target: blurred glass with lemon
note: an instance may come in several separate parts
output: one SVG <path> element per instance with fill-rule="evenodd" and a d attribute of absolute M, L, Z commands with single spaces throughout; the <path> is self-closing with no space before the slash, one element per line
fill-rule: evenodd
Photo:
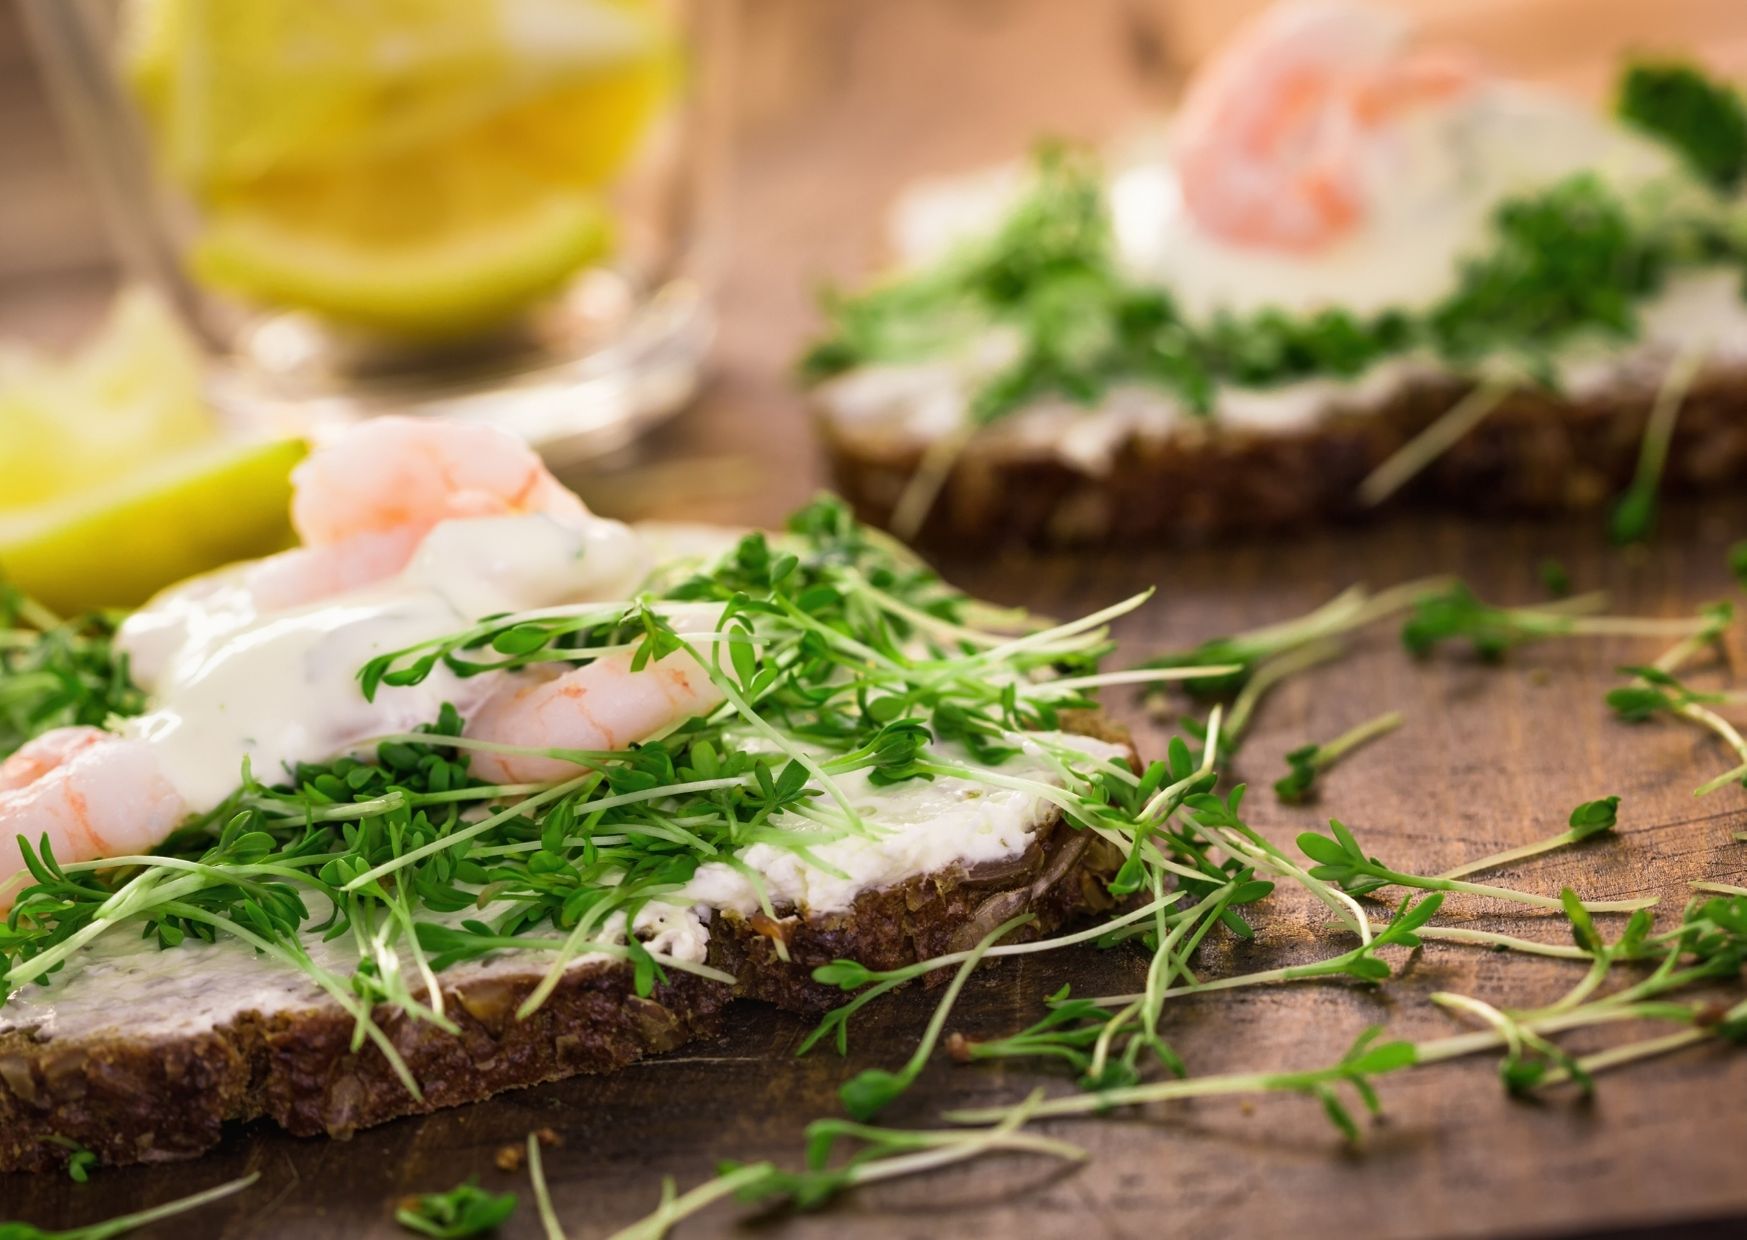
<path fill-rule="evenodd" d="M 499 420 L 560 457 L 610 450 L 691 396 L 709 339 L 708 290 L 720 145 L 715 130 L 729 0 L 26 0 L 26 13 L 56 92 L 89 157 L 120 247 L 208 359 L 203 390 L 226 423 L 285 429 L 390 411 Z"/>

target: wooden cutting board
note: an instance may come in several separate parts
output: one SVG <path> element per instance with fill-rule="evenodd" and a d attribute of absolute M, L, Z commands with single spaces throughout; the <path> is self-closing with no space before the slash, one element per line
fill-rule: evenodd
<path fill-rule="evenodd" d="M 1713 1046 L 1606 1075 L 1592 1104 L 1560 1092 L 1536 1104 L 1508 1100 L 1489 1056 L 1383 1080 L 1386 1117 L 1350 1152 L 1310 1099 L 1221 1100 L 1048 1128 L 1093 1152 L 1082 1168 L 1005 1158 L 860 1193 L 827 1210 L 746 1233 L 791 1236 L 1454 1235 L 1644 1233 L 1724 1236 L 1747 1224 L 1747 1176 L 1740 1174 L 1747 1053 Z M 1553 895 L 1568 883 L 1599 899 L 1658 893 L 1675 917 L 1692 879 L 1747 882 L 1747 792 L 1732 788 L 1695 803 L 1690 789 L 1729 764 L 1720 747 L 1682 725 L 1616 723 L 1601 702 L 1616 665 L 1653 655 L 1661 642 L 1561 643 L 1521 650 L 1496 667 L 1454 652 L 1416 664 L 1386 625 L 1355 645 L 1353 656 L 1284 686 L 1267 700 L 1234 772 L 1251 783 L 1250 821 L 1280 843 L 1337 815 L 1387 862 L 1428 872 L 1556 832 L 1572 804 L 1611 793 L 1622 796 L 1620 834 L 1505 873 L 1497 880 Z M 487 1187 L 526 1189 L 526 1177 L 496 1171 L 494 1152 L 548 1126 L 564 1140 L 545 1156 L 559 1212 L 574 1237 L 596 1236 L 653 1208 L 665 1173 L 695 1184 L 721 1159 L 795 1161 L 806 1122 L 838 1113 L 835 1086 L 860 1067 L 901 1063 L 928 1019 L 932 1000 L 907 992 L 872 1006 L 853 1029 L 850 1057 L 793 1055 L 809 1024 L 759 1008 L 738 1008 L 723 1038 L 606 1078 L 573 1080 L 327 1143 L 251 1129 L 193 1165 L 101 1171 L 89 1187 L 50 1177 L 0 1177 L 4 1214 L 61 1224 L 94 1219 L 258 1169 L 264 1179 L 247 1195 L 176 1225 L 164 1235 L 305 1236 L 400 1234 L 388 1218 L 396 1197 L 478 1176 Z M 1356 578 L 1382 584 L 1448 569 L 1501 602 L 1540 598 L 1534 565 L 1556 555 L 1581 587 L 1607 587 L 1625 612 L 1672 615 L 1731 592 L 1723 548 L 1747 529 L 1747 506 L 1680 511 L 1644 563 L 1604 549 L 1599 522 L 1500 525 L 1427 518 L 1309 537 L 1284 547 L 1003 561 L 953 575 L 988 594 L 1061 614 L 1080 613 L 1157 582 L 1159 599 L 1120 628 L 1124 660 L 1305 610 Z M 1316 982 L 1172 1001 L 1163 1031 L 1196 1073 L 1327 1065 L 1370 1023 L 1387 1023 L 1393 1036 L 1434 1037 L 1458 1028 L 1425 1000 L 1442 988 L 1520 1006 L 1552 1000 L 1577 978 L 1576 964 L 1432 945 L 1383 990 Z M 1134 991 L 1145 969 L 1139 953 L 1085 950 L 1007 963 L 976 975 L 949 1027 L 977 1036 L 1012 1032 L 1037 1017 L 1043 997 L 1068 981 L 1083 995 Z M 1202 953 L 1203 978 L 1305 961 L 1343 951 L 1305 902 L 1282 895 L 1258 912 L 1256 944 Z M 1393 707 L 1406 715 L 1404 728 L 1334 769 L 1316 806 L 1282 808 L 1268 790 L 1288 750 Z M 943 1108 L 1021 1098 L 1037 1082 L 1066 1091 L 1063 1079 L 1012 1067 L 957 1067 L 941 1056 L 889 1120 L 922 1125 Z M 1568 941 L 1558 916 L 1492 917 L 1487 905 L 1451 900 L 1454 917 L 1550 942 Z M 724 1208 L 688 1234 L 715 1235 L 737 1215 Z M 539 1234 L 526 1206 L 505 1235 Z"/>
<path fill-rule="evenodd" d="M 785 368 L 809 322 L 808 287 L 819 272 L 855 273 L 874 257 L 878 208 L 905 178 L 1005 156 L 1040 132 L 1103 136 L 1170 91 L 1224 6 L 1082 0 L 755 0 L 746 6 L 736 242 L 725 285 L 719 372 L 707 397 L 616 473 L 576 480 L 600 507 L 620 513 L 771 523 L 823 483 Z M 1747 1055 L 1710 1047 L 1605 1077 L 1596 1101 L 1510 1102 L 1486 1059 L 1385 1080 L 1386 1117 L 1350 1152 L 1307 1099 L 1198 1103 L 1131 1117 L 1052 1126 L 1093 1153 L 1081 1168 L 1009 1158 L 857 1194 L 820 1215 L 761 1220 L 744 1234 L 785 1236 L 1736 1235 L 1747 1225 L 1747 1176 L 1742 1170 Z M 1335 814 L 1387 861 L 1428 871 L 1551 833 L 1579 800 L 1621 794 L 1620 836 L 1544 860 L 1507 879 L 1550 894 L 1571 883 L 1600 898 L 1660 893 L 1671 917 L 1694 878 L 1741 883 L 1747 875 L 1747 791 L 1693 801 L 1690 788 L 1729 763 L 1717 745 L 1682 726 L 1614 722 L 1601 702 L 1616 665 L 1656 653 L 1656 642 L 1561 643 L 1519 652 L 1498 668 L 1452 653 L 1414 664 L 1385 626 L 1357 644 L 1352 657 L 1292 682 L 1268 699 L 1234 774 L 1253 783 L 1253 823 L 1281 842 Z M 807 1121 L 836 1113 L 835 1086 L 859 1067 L 900 1062 L 926 1023 L 931 1001 L 905 993 L 870 1009 L 855 1028 L 850 1059 L 792 1057 L 805 1023 L 742 1007 L 721 1040 L 602 1079 L 566 1082 L 330 1143 L 249 1129 L 196 1164 L 104 1171 L 85 1187 L 54 1177 L 0 1177 L 0 1214 L 63 1227 L 147 1205 L 257 1169 L 263 1179 L 248 1195 L 161 1229 L 175 1236 L 394 1236 L 393 1201 L 477 1175 L 487 1187 L 521 1189 L 525 1204 L 504 1235 L 538 1235 L 524 1177 L 495 1170 L 495 1151 L 547 1126 L 564 1139 L 546 1158 L 558 1210 L 573 1237 L 594 1236 L 650 1210 L 666 1173 L 691 1186 L 721 1158 L 796 1160 Z M 967 588 L 1057 614 L 1079 613 L 1156 583 L 1160 596 L 1120 626 L 1121 662 L 1306 610 L 1357 579 L 1379 586 L 1439 570 L 1463 574 L 1484 597 L 1507 602 L 1541 598 L 1536 565 L 1557 556 L 1580 588 L 1608 588 L 1619 611 L 1674 615 L 1731 592 L 1722 552 L 1747 530 L 1747 504 L 1679 509 L 1646 556 L 1607 550 L 1599 521 L 1483 525 L 1435 516 L 1303 536 L 1277 545 L 944 564 Z M 1552 999 L 1575 978 L 1562 963 L 1431 947 L 1385 990 L 1319 983 L 1175 1002 L 1164 1031 L 1195 1072 L 1324 1065 L 1372 1022 L 1400 1036 L 1436 1036 L 1454 1028 L 1425 998 L 1443 988 L 1517 1004 Z M 1719 62 L 1747 68 L 1747 16 L 1737 3 L 1604 4 L 1422 3 L 1441 24 L 1471 22 L 1489 48 L 1543 75 L 1597 90 L 1613 50 L 1630 42 L 1701 46 Z M 1088 995 L 1133 989 L 1140 958 L 1090 950 L 1002 965 L 974 979 L 951 1026 L 985 1036 L 1018 1029 L 1063 982 Z M 1288 750 L 1393 707 L 1407 725 L 1336 770 L 1317 806 L 1284 809 L 1266 792 Z M 1258 916 L 1258 942 L 1204 953 L 1204 977 L 1314 958 L 1331 950 L 1313 911 L 1284 896 Z M 1063 1090 L 1066 1082 L 1015 1068 L 957 1068 L 940 1057 L 890 1120 L 921 1124 L 946 1106 L 1018 1098 L 1039 1080 Z M 94 305 L 83 259 L 0 296 L 0 327 Z M 1529 916 L 1474 923 L 1563 942 L 1562 922 Z M 46 163 L 25 172 L 39 206 L 65 171 Z M 716 1209 L 684 1235 L 720 1234 L 740 1215 Z M 1122 697 L 1111 700 L 1155 747 L 1164 736 Z"/>

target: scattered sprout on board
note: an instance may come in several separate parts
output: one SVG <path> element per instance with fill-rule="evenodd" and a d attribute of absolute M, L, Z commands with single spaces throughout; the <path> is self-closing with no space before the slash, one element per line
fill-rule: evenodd
<path fill-rule="evenodd" d="M 1300 803 L 1313 798 L 1319 777 L 1353 751 L 1398 728 L 1404 720 L 1399 711 L 1390 711 L 1362 723 L 1330 741 L 1305 745 L 1287 753 L 1288 773 L 1274 784 L 1275 793 L 1282 802 Z"/>
<path fill-rule="evenodd" d="M 1675 639 L 1608 701 L 1628 718 L 1667 714 L 1698 722 L 1732 696 L 1687 688 L 1675 673 L 1712 648 L 1733 619 L 1725 604 L 1679 619 L 1608 616 L 1598 595 L 1515 609 L 1484 604 L 1459 582 L 1432 579 L 1374 592 L 1355 587 L 1304 616 L 1201 645 L 1134 672 L 1100 672 L 1109 622 L 1144 601 L 1144 595 L 1064 625 L 994 617 L 827 501 L 802 512 L 782 539 L 749 535 L 729 554 L 626 608 L 499 619 L 360 668 L 360 693 L 425 677 L 440 664 L 458 674 L 632 650 L 646 660 L 688 649 L 725 690 L 720 711 L 636 751 L 588 755 L 579 775 L 548 786 L 484 785 L 469 773 L 470 746 L 452 709 L 418 730 L 382 739 L 369 761 L 351 757 L 274 776 L 243 771 L 235 797 L 150 856 L 62 867 L 47 848 L 28 850 L 32 879 L 0 933 L 9 987 L 49 976 L 89 942 L 125 927 L 166 947 L 229 935 L 305 972 L 354 1015 L 356 1036 L 395 1056 L 370 1013 L 380 1003 L 446 1028 L 438 970 L 510 946 L 551 954 L 550 981 L 585 950 L 626 960 L 645 995 L 680 968 L 731 981 L 712 968 L 654 954 L 629 927 L 641 905 L 751 841 L 794 845 L 783 816 L 800 812 L 844 835 L 861 829 L 852 811 L 831 797 L 832 779 L 853 770 L 882 783 L 960 776 L 1027 786 L 1122 854 L 1108 888 L 1120 903 L 1099 924 L 1041 941 L 1011 941 L 1029 918 L 1011 917 L 972 948 L 884 973 L 838 959 L 812 975 L 849 996 L 804 1043 L 846 1046 L 852 1019 L 872 1000 L 931 972 L 954 971 L 926 1029 L 903 1063 L 859 1072 L 841 1090 L 847 1116 L 811 1126 L 801 1171 L 742 1165 L 683 1195 L 674 1190 L 629 1235 L 648 1237 L 725 1198 L 812 1206 L 852 1187 L 1006 1150 L 1080 1158 L 1077 1148 L 1026 1128 L 1033 1120 L 1186 1097 L 1287 1093 L 1313 1098 L 1350 1141 L 1380 1104 L 1377 1081 L 1423 1064 L 1500 1049 L 1504 1084 L 1518 1094 L 1570 1083 L 1586 1089 L 1600 1071 L 1704 1041 L 1747 1035 L 1747 1004 L 1716 1005 L 1705 989 L 1738 975 L 1747 947 L 1747 891 L 1705 890 L 1670 929 L 1657 931 L 1647 900 L 1586 900 L 1570 889 L 1553 896 L 1467 878 L 1605 835 L 1619 822 L 1618 796 L 1577 805 L 1561 833 L 1430 876 L 1398 869 L 1369 854 L 1339 820 L 1284 849 L 1246 822 L 1243 786 L 1220 790 L 1220 775 L 1270 687 L 1342 653 L 1360 630 L 1397 618 L 1407 650 L 1425 657 L 1456 640 L 1493 659 L 1531 641 L 1591 637 Z M 1164 1036 L 1167 1005 L 1181 996 L 1272 984 L 1387 984 L 1401 958 L 1429 942 L 1569 959 L 1586 967 L 1572 991 L 1541 1008 L 1515 1011 L 1475 996 L 1439 995 L 1436 1002 L 1482 1027 L 1431 1042 L 1388 1041 L 1368 1030 L 1337 1063 L 1300 1070 L 1197 1076 Z M 973 1040 L 950 1028 L 954 1000 L 979 963 L 1087 943 L 1143 951 L 1145 984 L 1129 995 L 1052 995 L 1038 1019 L 1010 1035 Z M 1216 705 L 1142 769 L 1052 751 L 1062 786 L 1019 780 L 1000 767 L 1104 686 L 1173 684 Z M 885 1129 L 867 1122 L 909 1088 L 940 1046 L 956 1061 L 1027 1061 L 1066 1068 L 1081 1092 L 949 1115 L 943 1130 Z M 94 629 L 35 614 L 17 600 L 7 670 L 54 668 L 55 683 L 89 690 L 29 705 L 21 730 L 52 726 L 66 710 L 127 710 L 127 682 Z M 1212 935 L 1244 937 L 1282 883 L 1326 907 L 1340 948 L 1317 961 L 1227 976 L 1201 976 L 1198 953 Z M 1573 927 L 1568 945 L 1533 941 L 1439 921 L 1448 901 L 1501 900 L 1557 912 Z M 464 1234 L 515 1200 L 466 1185 L 406 1207 L 427 1235 Z M 1340 756 L 1400 724 L 1393 712 L 1294 755 L 1289 792 L 1302 796 Z M 1557 1039 L 1570 1030 L 1631 1021 L 1663 1021 L 1675 1031 L 1576 1056 Z M 302 947 L 307 935 L 354 938 L 363 963 L 349 978 L 321 970 Z M 702 644 L 670 618 L 675 605 L 718 607 L 723 640 Z M 543 1228 L 561 1235 L 534 1147 L 529 1154 Z M 1611 940 L 1594 918 L 1627 916 Z M 1625 965 L 1636 980 L 1608 989 Z"/>
<path fill-rule="evenodd" d="M 445 1192 L 415 1195 L 404 1200 L 395 1210 L 395 1220 L 406 1230 L 441 1240 L 461 1240 L 491 1232 L 510 1217 L 519 1203 L 514 1192 L 492 1193 L 481 1188 L 473 1177 Z"/>
<path fill-rule="evenodd" d="M 235 1180 L 154 1207 L 85 1226 L 61 1230 L 44 1229 L 25 1223 L 0 1221 L 0 1240 L 111 1240 L 161 1221 L 179 1217 L 249 1188 L 260 1178 L 260 1172 L 253 1172 Z"/>
<path fill-rule="evenodd" d="M 1670 930 L 1656 931 L 1652 898 L 1587 901 L 1568 888 L 1555 896 L 1469 880 L 1469 875 L 1522 863 L 1611 834 L 1619 823 L 1620 797 L 1609 794 L 1573 807 L 1564 831 L 1427 876 L 1397 870 L 1368 854 L 1342 823 L 1299 836 L 1302 863 L 1247 826 L 1241 786 L 1216 796 L 1217 764 L 1242 733 L 1217 706 L 1203 725 L 1182 720 L 1201 753 L 1180 738 L 1142 776 L 1136 791 L 1156 812 L 1136 838 L 1123 879 L 1135 905 L 1084 931 L 1045 942 L 1004 946 L 979 945 L 987 958 L 1091 941 L 1105 947 L 1138 942 L 1150 954 L 1144 991 L 1081 997 L 1066 986 L 1048 999 L 1040 1019 L 1009 1036 L 977 1039 L 951 1032 L 943 1044 L 954 1061 L 1018 1060 L 1066 1068 L 1082 1093 L 945 1114 L 949 1124 L 996 1126 L 1183 1098 L 1290 1092 L 1313 1097 L 1349 1142 L 1363 1136 L 1358 1114 L 1380 1110 L 1379 1078 L 1455 1058 L 1499 1050 L 1501 1083 L 1515 1096 L 1569 1084 L 1587 1093 L 1600 1072 L 1711 1040 L 1747 1041 L 1747 1002 L 1713 989 L 1738 977 L 1747 953 L 1747 890 L 1707 883 Z M 1429 942 L 1571 960 L 1588 966 L 1569 993 L 1538 1009 L 1512 1010 L 1471 995 L 1438 994 L 1433 1002 L 1481 1028 L 1425 1042 L 1388 1041 L 1368 1029 L 1338 1063 L 1306 1070 L 1195 1076 L 1159 1034 L 1164 1006 L 1178 996 L 1249 987 L 1345 979 L 1349 984 L 1382 985 L 1392 977 L 1391 959 Z M 1529 609 L 1484 604 L 1460 583 L 1431 580 L 1374 593 L 1356 587 L 1307 615 L 1154 661 L 1164 669 L 1236 667 L 1237 671 L 1182 683 L 1191 696 L 1210 694 L 1252 711 L 1266 687 L 1344 652 L 1343 641 L 1363 627 L 1406 613 L 1402 645 L 1421 657 L 1460 640 L 1490 661 L 1526 643 L 1565 638 L 1676 638 L 1655 666 L 1678 667 L 1712 648 L 1734 618 L 1726 605 L 1678 619 L 1609 616 L 1601 596 L 1583 596 Z M 1314 962 L 1204 980 L 1196 976 L 1192 957 L 1207 935 L 1222 927 L 1242 936 L 1250 930 L 1238 908 L 1262 903 L 1280 882 L 1296 884 L 1327 907 L 1355 946 Z M 768 1165 L 725 1165 L 719 1178 L 682 1195 L 670 1188 L 656 1213 L 622 1234 L 646 1239 L 725 1198 L 806 1208 L 863 1180 L 855 1158 L 832 1174 L 820 1147 L 809 1142 L 806 1171 L 792 1176 Z M 842 1051 L 850 1019 L 866 1002 L 928 971 L 964 966 L 974 954 L 961 952 L 883 974 L 842 959 L 815 970 L 815 980 L 855 992 L 855 1000 L 827 1016 L 802 1048 L 834 1036 Z M 1446 900 L 1502 901 L 1558 913 L 1571 925 L 1571 943 L 1560 945 L 1438 921 Z M 1571 1030 L 1646 1023 L 1672 1024 L 1674 1030 L 1579 1056 L 1557 1040 Z M 1391 729 L 1400 719 L 1385 714 L 1324 747 L 1301 748 L 1291 777 L 1313 784 L 1319 749 L 1342 751 Z M 882 1102 L 909 1080 L 950 1016 L 951 992 L 936 1009 L 902 1080 L 875 1070 Z M 993 1128 L 890 1133 L 891 1141 L 969 1141 Z M 886 1166 L 880 1129 L 857 1125 L 868 1167 Z M 1364 906 L 1391 887 L 1408 889 L 1407 899 L 1379 922 Z M 1626 918 L 1611 940 L 1594 919 L 1603 913 Z M 1629 964 L 1636 979 L 1610 991 L 1606 983 Z M 859 1090 L 846 1088 L 846 1109 L 857 1115 Z"/>

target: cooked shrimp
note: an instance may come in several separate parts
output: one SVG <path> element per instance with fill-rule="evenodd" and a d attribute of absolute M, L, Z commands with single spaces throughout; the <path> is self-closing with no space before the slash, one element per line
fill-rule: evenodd
<path fill-rule="evenodd" d="M 537 515 L 550 518 L 576 536 L 565 545 L 573 562 L 587 554 L 594 584 L 635 580 L 640 574 L 635 535 L 613 523 L 594 522 L 583 503 L 551 476 L 532 449 L 505 432 L 479 425 L 385 418 L 362 424 L 316 449 L 294 473 L 293 521 L 305 545 L 262 561 L 184 583 L 123 626 L 122 645 L 134 656 L 136 677 L 151 690 L 195 632 L 233 636 L 261 617 L 344 594 L 417 565 L 420 548 L 454 535 L 451 519 Z M 118 735 L 91 728 L 66 728 L 38 737 L 0 765 L 0 891 L 16 887 L 23 860 L 15 837 L 48 838 L 58 859 L 83 861 L 150 850 L 189 814 L 186 771 L 173 784 L 159 734 Z M 682 654 L 632 674 L 628 658 L 609 657 L 552 681 L 513 677 L 494 690 L 481 726 L 485 737 L 544 747 L 622 748 L 712 708 L 718 700 L 704 672 Z M 328 736 L 332 719 L 293 720 L 300 736 Z M 527 572 L 520 560 L 492 569 L 460 556 L 469 571 Z M 555 575 L 555 585 L 580 589 L 575 573 Z M 544 772 L 573 768 L 547 760 L 527 768 Z M 355 667 L 340 672 L 349 688 Z"/>
<path fill-rule="evenodd" d="M 581 500 L 553 477 L 532 449 L 508 432 L 483 424 L 430 421 L 407 417 L 383 417 L 364 422 L 318 448 L 293 473 L 292 523 L 306 548 L 338 544 L 363 533 L 429 529 L 446 519 L 539 512 L 564 521 L 577 521 L 589 515 Z"/>
<path fill-rule="evenodd" d="M 1175 160 L 1185 206 L 1209 233 L 1240 244 L 1296 250 L 1316 249 L 1349 234 L 1366 216 L 1363 151 L 1379 129 L 1411 109 L 1466 91 L 1478 78 L 1471 65 L 1445 54 L 1403 52 L 1408 25 L 1395 15 L 1339 3 L 1291 3 L 1270 8 L 1238 36 L 1191 86 L 1174 132 Z"/>
<path fill-rule="evenodd" d="M 245 571 L 243 581 L 256 605 L 263 610 L 280 610 L 329 597 L 390 577 L 408 564 L 429 531 L 413 525 L 366 531 L 327 544 L 294 548 L 256 562 Z"/>
<path fill-rule="evenodd" d="M 27 786 L 80 752 L 110 735 L 99 728 L 86 726 L 68 726 L 55 729 L 33 739 L 0 763 L 0 793 Z"/>
<path fill-rule="evenodd" d="M 71 863 L 148 851 L 166 838 L 188 814 L 187 804 L 163 774 L 156 754 L 148 744 L 90 728 L 60 728 L 26 744 L 0 765 L 0 911 L 9 908 L 25 864 L 16 838 L 21 835 L 35 847 L 46 837 L 58 862 Z"/>
<path fill-rule="evenodd" d="M 688 651 L 677 651 L 632 672 L 632 653 L 613 654 L 564 674 L 548 677 L 519 676 L 492 695 L 476 713 L 465 732 L 476 739 L 524 747 L 599 751 L 623 749 L 666 732 L 688 720 L 707 714 L 724 700 L 720 691 Z M 471 763 L 475 774 L 494 783 L 547 782 L 576 774 L 577 764 L 550 757 L 479 752 Z"/>

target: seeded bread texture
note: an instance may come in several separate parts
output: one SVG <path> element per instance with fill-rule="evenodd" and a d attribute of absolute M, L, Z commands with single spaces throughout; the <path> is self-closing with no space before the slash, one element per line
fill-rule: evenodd
<path fill-rule="evenodd" d="M 1222 426 L 1217 418 L 1184 424 L 1167 435 L 1133 434 L 1117 447 L 1108 471 L 1092 472 L 1035 445 L 1003 445 L 997 436 L 972 439 L 959 456 L 916 540 L 925 545 L 967 547 L 1013 544 L 1040 546 L 1131 545 L 1136 538 L 1178 544 L 1269 532 L 1362 515 L 1358 487 L 1371 472 L 1452 407 L 1465 390 L 1451 381 L 1428 380 L 1408 387 L 1380 408 L 1332 408 L 1313 426 L 1268 431 Z M 1601 506 L 1630 479 L 1655 393 L 1656 380 L 1646 376 L 1576 401 L 1532 389 L 1517 390 L 1403 490 L 1402 501 L 1425 501 L 1483 514 L 1559 512 Z M 1698 379 L 1682 403 L 1663 481 L 1667 489 L 1698 491 L 1747 478 L 1747 368 L 1715 368 Z M 821 412 L 817 420 L 837 487 L 865 521 L 886 525 L 921 460 L 924 446 L 877 426 L 849 426 Z"/>

